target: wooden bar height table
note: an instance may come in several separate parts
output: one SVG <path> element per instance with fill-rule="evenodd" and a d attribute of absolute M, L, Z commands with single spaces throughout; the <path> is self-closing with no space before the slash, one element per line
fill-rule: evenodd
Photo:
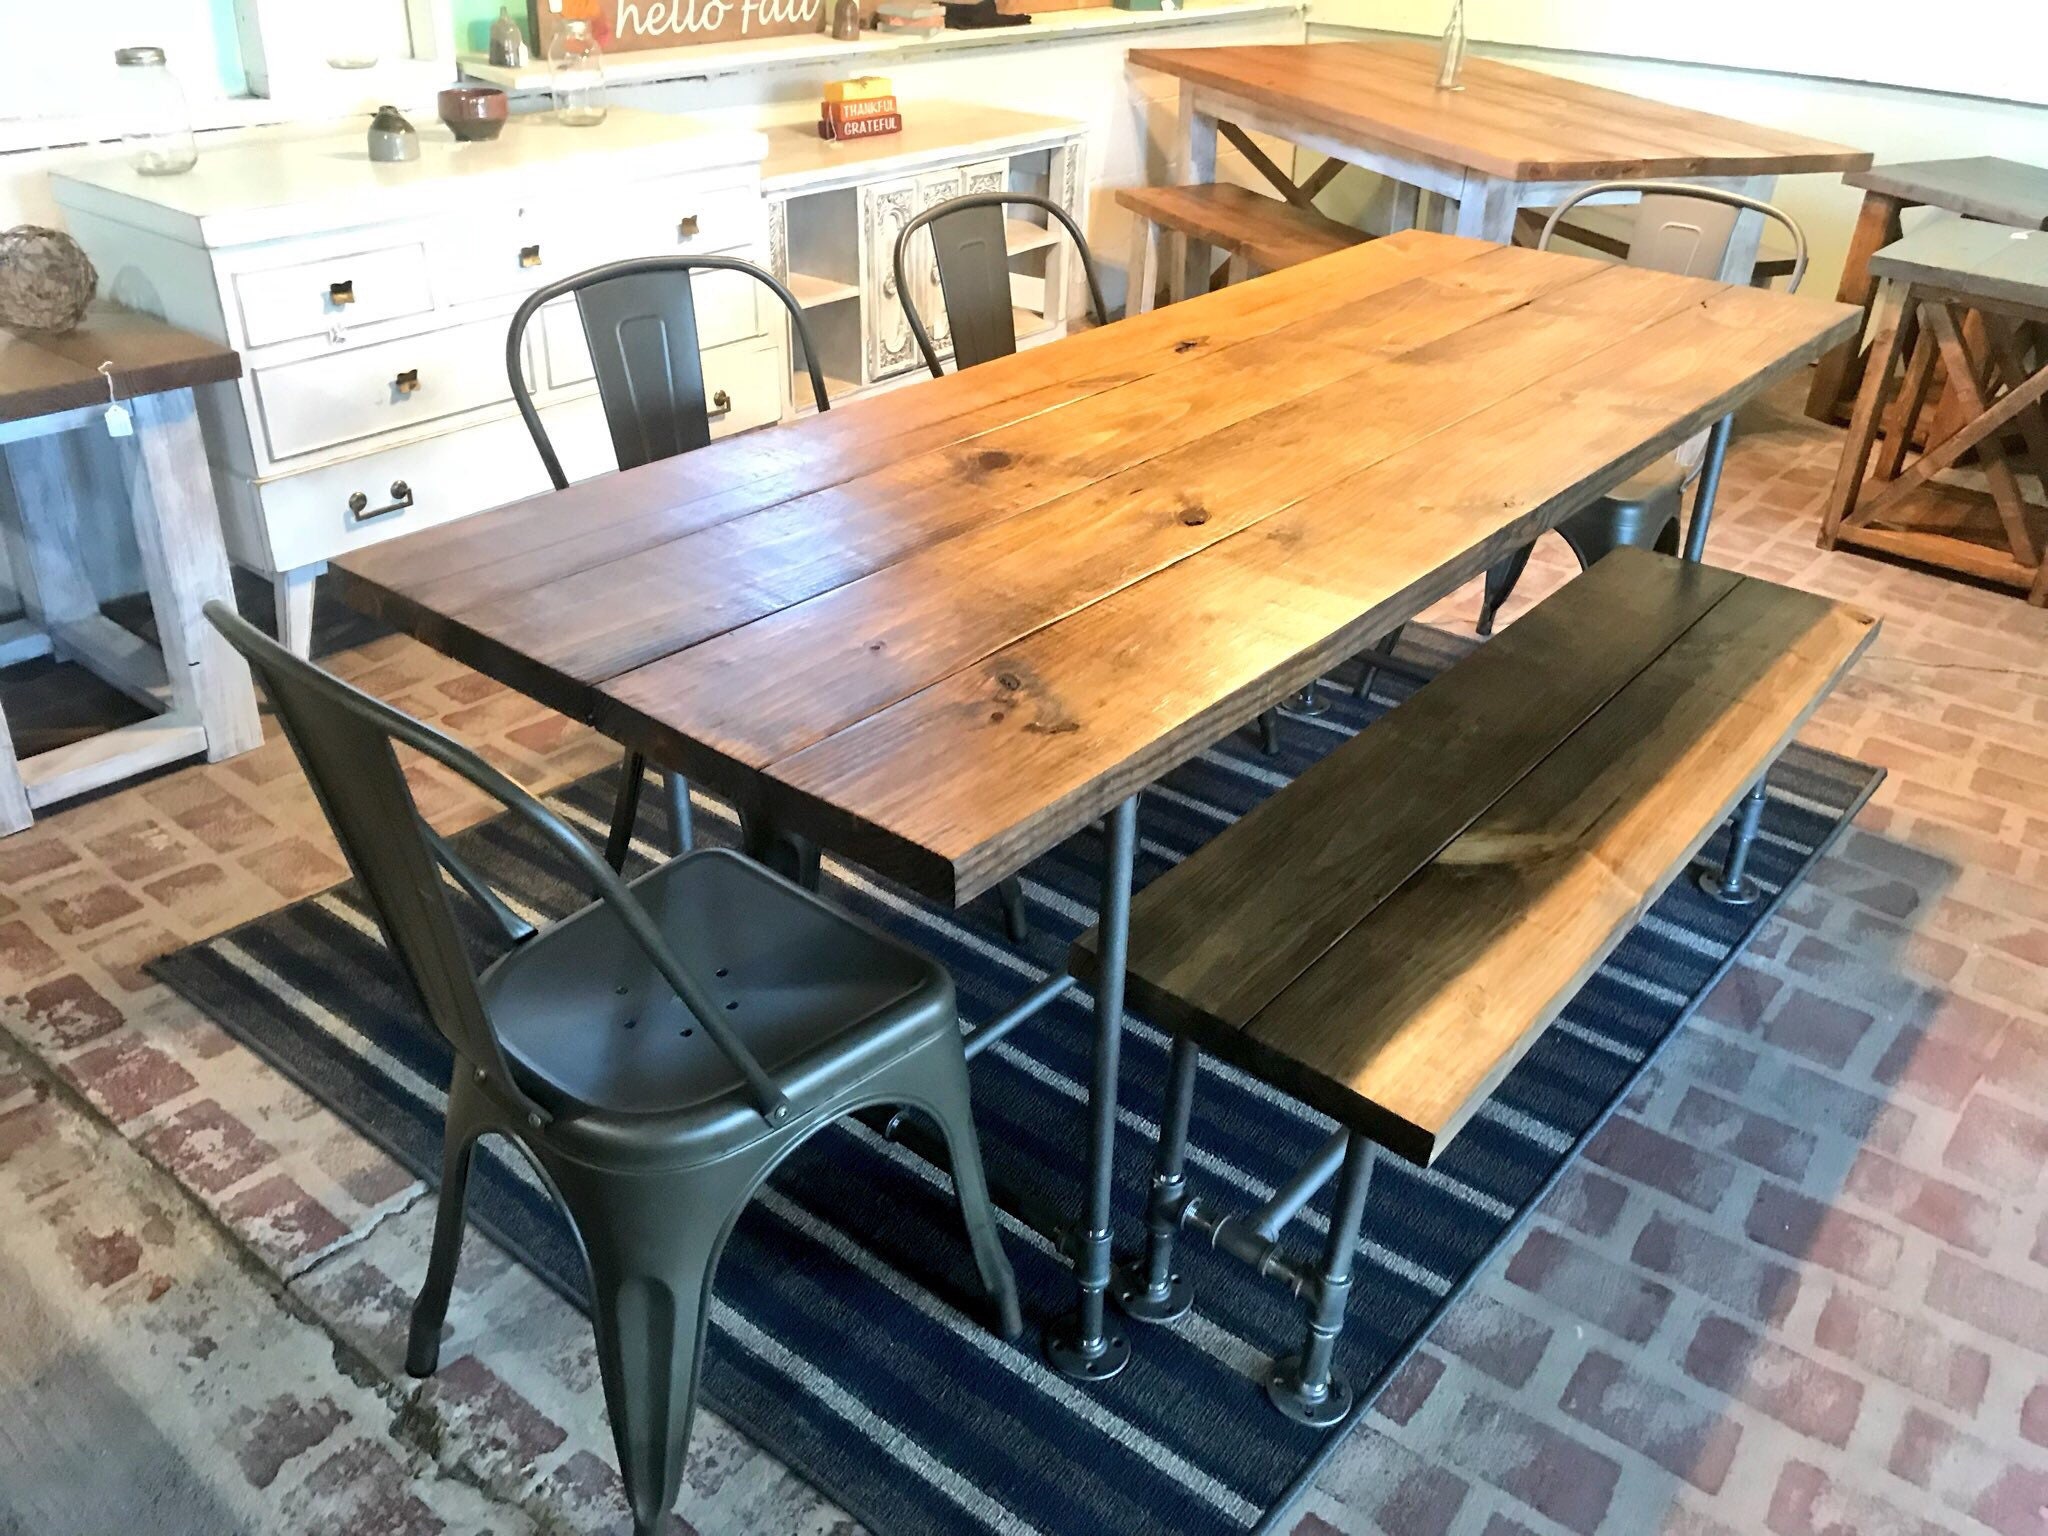
<path fill-rule="evenodd" d="M 239 377 L 242 365 L 236 352 L 133 311 L 97 304 L 79 328 L 51 337 L 0 333 L 0 445 L 13 485 L 12 509 L 0 509 L 0 531 L 25 617 L 0 626 L 0 666 L 51 653 L 90 668 L 112 686 L 156 712 L 154 717 L 19 761 L 0 714 L 0 835 L 28 827 L 36 809 L 190 755 L 221 759 L 260 746 L 263 735 L 248 667 L 202 617 L 204 602 L 233 599 L 219 516 L 194 396 L 195 386 Z M 85 510 L 76 491 L 89 481 L 74 438 L 81 433 L 105 434 L 115 399 L 132 429 L 127 493 L 160 643 L 152 648 L 103 615 L 78 547 Z"/>
<path fill-rule="evenodd" d="M 1871 155 L 1848 147 L 1649 100 L 1486 59 L 1467 58 L 1455 92 L 1437 88 L 1438 50 L 1430 43 L 1391 41 L 1130 51 L 1130 65 L 1164 72 L 1181 80 L 1179 131 L 1173 179 L 1181 184 L 1214 182 L 1218 132 L 1225 124 L 1241 150 L 1245 131 L 1267 134 L 1388 177 L 1398 185 L 1395 225 L 1414 224 L 1423 190 L 1448 201 L 1444 231 L 1508 244 L 1521 206 L 1550 207 L 1586 185 L 1623 178 L 1697 181 L 1769 201 L 1780 174 L 1851 171 L 1870 165 Z M 1748 282 L 1763 230 L 1760 216 L 1748 212 L 1738 221 L 1719 275 L 1728 282 Z M 1168 272 L 1176 300 L 1200 289 L 1209 254 L 1198 245 Z M 1253 146 L 1250 158 L 1291 202 L 1302 193 Z"/>
<path fill-rule="evenodd" d="M 1848 334 L 1855 313 L 1843 305 L 1412 231 L 892 394 L 348 555 L 335 567 L 348 600 L 678 769 L 741 808 L 754 847 L 819 842 L 942 903 L 963 903 L 1102 818 L 1103 981 L 1096 989 L 1086 1208 L 1065 1234 L 1079 1274 L 1080 1306 L 1047 1340 L 1054 1363 L 1082 1380 L 1112 1375 L 1129 1347 L 1105 1309 L 1126 927 L 1140 791 Z M 970 1054 L 1066 989 L 1058 975 L 969 1042 Z"/>

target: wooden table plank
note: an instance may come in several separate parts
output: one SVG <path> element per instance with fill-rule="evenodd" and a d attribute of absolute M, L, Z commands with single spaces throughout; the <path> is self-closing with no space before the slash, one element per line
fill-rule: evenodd
<path fill-rule="evenodd" d="M 238 378 L 243 369 L 236 351 L 142 313 L 97 301 L 78 328 L 56 335 L 15 334 L 0 328 L 0 422 L 19 421 L 108 402 L 108 381 L 97 371 L 101 362 L 113 362 L 116 390 L 123 399 Z"/>
<path fill-rule="evenodd" d="M 1988 155 L 1964 158 L 1874 166 L 1844 175 L 1845 183 L 1907 204 L 1936 206 L 1976 219 L 2014 226 L 2048 229 L 2048 169 Z"/>
<path fill-rule="evenodd" d="M 752 774 L 1085 606 L 1223 540 L 1321 489 L 1556 374 L 1719 291 L 1706 282 L 1673 283 L 1639 269 L 1596 264 L 1577 281 L 1402 353 L 1389 355 L 1313 395 L 1254 417 L 998 525 L 978 524 L 857 581 L 677 653 L 605 684 L 600 726 L 658 745 L 659 755 L 724 793 L 742 793 Z M 805 657 L 803 688 L 784 687 L 791 655 Z M 669 719 L 690 722 L 687 738 L 662 727 Z"/>
<path fill-rule="evenodd" d="M 1198 312 L 1159 310 L 901 390 L 855 400 L 779 430 L 736 435 L 693 452 L 528 499 L 488 513 L 490 538 L 477 538 L 478 518 L 460 520 L 348 555 L 333 568 L 350 588 L 349 599 L 405 627 L 656 546 L 698 529 L 875 471 L 901 459 L 1031 418 L 1042 411 L 1184 366 L 1486 252 L 1483 241 L 1448 247 L 1437 237 L 1411 232 L 1360 246 L 1341 267 L 1324 268 L 1320 286 L 1242 285 L 1210 298 Z"/>
<path fill-rule="evenodd" d="M 763 788 L 777 818 L 921 888 L 958 900 L 973 895 L 1398 622 L 1405 619 L 1849 332 L 1853 310 L 1751 289 L 1720 288 L 1711 299 L 1467 420 L 1443 441 L 1427 440 L 1000 651 L 774 766 Z M 945 762 L 944 779 L 913 770 L 917 762 Z"/>
<path fill-rule="evenodd" d="M 1820 598 L 1746 579 L 1443 851 L 1249 1022 L 1238 1057 L 1308 1102 L 1367 1126 L 1376 1140 L 1420 1162 L 1437 1155 L 1801 727 L 1821 697 L 1869 645 L 1875 620 Z"/>
<path fill-rule="evenodd" d="M 1486 59 L 1467 58 L 1460 93 L 1436 91 L 1437 50 L 1426 43 L 1399 41 L 1130 51 L 1131 62 L 1320 124 L 1333 134 L 1365 138 L 1409 154 L 1523 183 L 1642 177 L 1751 176 L 1860 169 L 1871 164 L 1869 154 L 1844 146 L 1677 107 Z"/>
<path fill-rule="evenodd" d="M 1214 1034 L 1242 1028 L 1515 785 L 1737 585 L 1735 573 L 1624 549 L 1602 561 L 1447 674 L 1403 703 L 1393 730 L 1368 732 L 1354 745 L 1311 768 L 1290 787 L 1290 815 L 1244 818 L 1217 835 L 1202 858 L 1180 864 L 1139 892 L 1133 903 L 1129 965 L 1134 1001 L 1155 1023 Z M 1531 658 L 1544 658 L 1547 689 L 1527 687 Z M 1319 829 L 1314 849 L 1299 847 L 1303 826 Z"/>
<path fill-rule="evenodd" d="M 1165 373 L 888 466 L 864 476 L 712 526 L 621 560 L 556 577 L 542 586 L 446 614 L 472 649 L 523 658 L 548 676 L 506 679 L 537 690 L 555 676 L 591 686 L 879 569 L 939 540 L 1024 512 L 1244 423 L 1238 441 L 1255 450 L 1258 420 L 1306 418 L 1318 393 L 1328 397 L 1315 417 L 1333 437 L 1341 437 L 1361 395 L 1346 382 L 1381 362 L 1604 270 L 1595 262 L 1566 267 L 1528 259 L 1537 253 L 1498 249 Z"/>
<path fill-rule="evenodd" d="M 1933 220 L 1870 257 L 1870 273 L 1946 294 L 1991 300 L 2036 309 L 2048 309 L 2048 231 L 2025 231 L 1969 220 Z"/>

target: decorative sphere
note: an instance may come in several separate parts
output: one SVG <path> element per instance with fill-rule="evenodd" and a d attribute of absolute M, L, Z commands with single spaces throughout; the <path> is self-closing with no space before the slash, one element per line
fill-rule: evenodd
<path fill-rule="evenodd" d="M 71 330 L 83 319 L 98 287 L 98 272 L 77 242 L 61 231 L 34 225 L 22 225 L 0 233 L 0 325 L 19 332 L 53 334 Z"/>

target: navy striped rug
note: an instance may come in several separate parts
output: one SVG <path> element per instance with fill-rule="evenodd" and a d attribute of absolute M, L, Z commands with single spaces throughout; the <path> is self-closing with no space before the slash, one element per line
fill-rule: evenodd
<path fill-rule="evenodd" d="M 1171 1329 L 1134 1329 L 1135 1361 L 1112 1383 L 1082 1391 L 1046 1371 L 1035 1354 L 1036 1326 L 1070 1303 L 1069 1273 L 1032 1231 L 1012 1220 L 1006 1233 L 1032 1329 L 1018 1346 L 983 1330 L 979 1292 L 945 1179 L 910 1153 L 853 1123 L 817 1137 L 787 1165 L 740 1221 L 718 1276 L 703 1399 L 883 1536 L 976 1532 L 1219 1536 L 1260 1526 L 1297 1494 L 1329 1439 L 1271 1411 L 1259 1385 L 1270 1356 L 1296 1347 L 1301 1320 L 1285 1296 L 1197 1241 L 1183 1246 L 1198 1311 Z M 1431 1171 L 1384 1157 L 1377 1166 L 1339 1368 L 1361 1386 L 1384 1379 L 1447 1299 L 1490 1254 L 1751 934 L 1762 913 L 1717 907 L 1681 878 L 1663 897 Z M 347 886 L 160 961 L 155 972 L 226 1028 L 429 1180 L 436 1179 L 447 1052 L 410 1006 L 356 894 Z M 1005 944 L 992 902 L 952 914 L 828 863 L 829 893 L 938 956 L 954 973 L 967 1022 L 990 1019 L 1062 962 L 1070 939 L 1093 919 L 1098 840 L 1085 834 L 1027 871 L 1035 937 L 1023 953 Z M 976 1110 L 992 1181 L 1078 1208 L 1091 1025 L 1087 997 L 1074 994 L 976 1060 Z M 1385 674 L 1369 705 L 1336 690 L 1323 720 L 1285 722 L 1282 756 L 1267 760 L 1248 735 L 1224 742 L 1146 793 L 1140 810 L 1140 883 L 1188 853 L 1411 689 Z M 1189 1171 L 1196 1193 L 1248 1205 L 1262 1199 L 1326 1137 L 1328 1122 L 1213 1064 L 1202 1077 Z M 1753 868 L 1775 896 L 1800 875 L 1877 785 L 1877 769 L 1796 747 L 1776 769 Z M 569 1235 L 521 1163 L 493 1149 L 472 1179 L 471 1218 L 573 1301 L 583 1282 Z M 1164 1078 L 1164 1039 L 1136 1020 L 1126 1045 L 1117 1172 L 1120 1249 L 1132 1248 Z M 532 841 L 500 821 L 459 839 L 469 859 L 534 915 L 560 913 L 578 899 Z M 571 787 L 556 801 L 598 841 L 611 798 L 604 774 Z M 1404 642 L 1403 658 L 1431 669 L 1447 664 L 1470 642 L 1423 630 Z M 1289 1229 L 1304 1255 L 1318 1250 L 1326 1222 L 1319 1203 Z M 730 838 L 731 820 L 710 806 L 698 818 L 711 839 Z M 650 807 L 639 857 L 661 846 Z"/>

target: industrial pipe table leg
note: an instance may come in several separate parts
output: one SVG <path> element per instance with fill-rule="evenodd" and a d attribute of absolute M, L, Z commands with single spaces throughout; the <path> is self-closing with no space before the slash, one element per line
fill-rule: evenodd
<path fill-rule="evenodd" d="M 1071 1246 L 1080 1291 L 1076 1311 L 1048 1326 L 1043 1346 L 1048 1364 L 1072 1379 L 1097 1382 L 1114 1376 L 1128 1364 L 1131 1346 L 1121 1327 L 1106 1315 L 1105 1301 L 1111 1278 L 1111 1221 L 1114 1155 L 1130 904 L 1135 853 L 1137 796 L 1133 795 L 1115 807 L 1107 819 L 1108 838 L 1102 874 L 1099 923 L 1100 963 L 1095 995 L 1096 1036 L 1090 1094 L 1089 1175 L 1083 1226 Z"/>
<path fill-rule="evenodd" d="M 692 851 L 694 847 L 694 823 L 688 783 L 683 775 L 673 770 L 664 770 L 664 787 L 670 822 L 669 848 L 672 853 L 680 854 Z"/>
<path fill-rule="evenodd" d="M 1319 692 L 1316 679 L 1312 679 L 1308 684 L 1280 704 L 1279 709 L 1282 714 L 1303 718 L 1317 718 L 1328 713 L 1329 705 Z"/>
<path fill-rule="evenodd" d="M 1738 810 L 1727 856 L 1720 873 L 1702 869 L 1697 876 L 1697 883 L 1704 892 L 1722 904 L 1733 906 L 1753 905 L 1762 897 L 1761 885 L 1745 872 L 1747 858 L 1756 837 L 1767 796 L 1765 779 L 1761 776 L 1745 797 Z"/>
<path fill-rule="evenodd" d="M 1731 414 L 1718 419 L 1710 429 L 1706 451 L 1696 490 L 1692 514 L 1686 530 L 1683 559 L 1697 563 L 1703 560 L 1705 544 L 1735 418 Z"/>
<path fill-rule="evenodd" d="M 1173 1266 L 1174 1245 L 1187 1201 L 1184 1163 L 1200 1056 L 1199 1048 L 1184 1036 L 1173 1042 L 1156 1160 L 1148 1197 L 1146 1250 L 1142 1260 L 1117 1267 L 1114 1295 L 1121 1310 L 1132 1319 L 1145 1322 L 1170 1322 L 1186 1314 L 1193 1305 L 1192 1285 Z"/>
<path fill-rule="evenodd" d="M 1301 1353 L 1276 1361 L 1266 1386 L 1270 1400 L 1288 1418 L 1317 1428 L 1340 1423 L 1350 1412 L 1353 1395 L 1350 1386 L 1333 1374 L 1332 1363 L 1336 1342 L 1343 1327 L 1356 1250 L 1369 1191 L 1374 1144 L 1354 1133 L 1347 1144 L 1323 1259 L 1304 1295 L 1310 1316 Z"/>
<path fill-rule="evenodd" d="M 1279 755 L 1281 745 L 1279 735 L 1279 717 L 1277 709 L 1267 709 L 1260 714 L 1257 722 L 1260 734 L 1261 750 L 1265 756 L 1272 757 Z"/>

